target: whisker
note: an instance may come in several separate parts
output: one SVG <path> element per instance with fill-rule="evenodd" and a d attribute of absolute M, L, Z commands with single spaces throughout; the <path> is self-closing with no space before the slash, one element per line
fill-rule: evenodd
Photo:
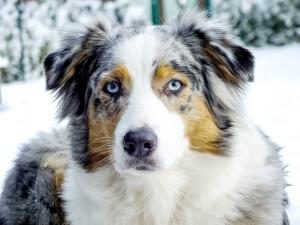
<path fill-rule="evenodd" d="M 89 155 L 93 154 L 97 154 L 102 155 L 107 153 L 111 153 L 112 152 L 111 149 L 104 148 L 102 149 L 93 149 L 88 151 L 88 154 L 91 154 Z"/>
<path fill-rule="evenodd" d="M 107 156 L 109 157 L 106 157 L 102 160 L 100 161 L 96 164 L 95 165 L 96 169 L 98 167 L 102 167 L 109 164 L 110 163 L 112 163 L 111 157 Z"/>
<path fill-rule="evenodd" d="M 93 140 L 90 144 L 98 143 L 105 142 L 103 143 L 108 142 L 112 142 L 113 140 L 113 138 L 109 137 L 101 137 L 103 138 L 98 138 Z"/>
<path fill-rule="evenodd" d="M 94 147 L 90 146 L 92 149 L 104 147 L 113 147 L 113 144 L 111 143 L 96 143 L 92 144 L 92 145 L 96 146 Z"/>

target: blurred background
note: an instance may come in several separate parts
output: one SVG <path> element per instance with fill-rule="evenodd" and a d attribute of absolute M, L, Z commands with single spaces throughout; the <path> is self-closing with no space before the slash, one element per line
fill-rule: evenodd
<path fill-rule="evenodd" d="M 55 115 L 56 107 L 53 95 L 45 91 L 44 77 L 42 63 L 45 56 L 59 45 L 60 37 L 67 31 L 92 23 L 100 17 L 105 17 L 115 22 L 128 26 L 139 26 L 162 23 L 176 17 L 180 10 L 193 9 L 206 11 L 210 18 L 218 19 L 231 26 L 232 30 L 253 53 L 256 59 L 255 82 L 249 86 L 249 92 L 245 100 L 247 109 L 257 124 L 283 148 L 281 152 L 283 162 L 286 166 L 287 178 L 290 185 L 287 189 L 290 197 L 290 203 L 289 214 L 292 225 L 300 225 L 300 162 L 299 158 L 300 120 L 300 0 L 191 0 L 63 0 L 0 0 L 0 193 L 5 176 L 18 152 L 19 146 L 40 131 L 46 131 L 65 124 L 58 122 Z"/>

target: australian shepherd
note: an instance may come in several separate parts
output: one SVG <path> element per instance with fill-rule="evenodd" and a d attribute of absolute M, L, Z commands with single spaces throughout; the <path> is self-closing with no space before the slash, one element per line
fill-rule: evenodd
<path fill-rule="evenodd" d="M 126 28 L 99 23 L 80 33 L 75 33 L 65 38 L 61 49 L 47 56 L 44 65 L 47 81 L 47 89 L 55 91 L 60 100 L 59 118 L 70 118 L 67 129 L 41 135 L 30 143 L 25 145 L 7 178 L 0 202 L 0 225 L 7 225 L 169 225 L 278 225 L 289 224 L 284 208 L 286 204 L 284 171 L 277 148 L 251 120 L 245 112 L 241 98 L 248 82 L 253 81 L 254 59 L 250 51 L 245 48 L 221 25 L 205 18 L 197 13 L 193 12 L 179 15 L 173 22 L 164 25 L 134 28 Z"/>

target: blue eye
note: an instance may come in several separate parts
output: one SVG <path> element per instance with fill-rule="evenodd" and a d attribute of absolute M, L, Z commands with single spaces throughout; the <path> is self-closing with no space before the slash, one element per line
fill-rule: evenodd
<path fill-rule="evenodd" d="M 104 90 L 105 91 L 110 94 L 116 94 L 120 92 L 121 87 L 120 83 L 115 81 L 110 81 L 112 82 L 109 82 L 105 85 Z"/>
<path fill-rule="evenodd" d="M 168 90 L 172 92 L 176 92 L 180 91 L 183 87 L 183 83 L 181 81 L 173 79 L 174 80 L 170 80 L 167 85 Z"/>

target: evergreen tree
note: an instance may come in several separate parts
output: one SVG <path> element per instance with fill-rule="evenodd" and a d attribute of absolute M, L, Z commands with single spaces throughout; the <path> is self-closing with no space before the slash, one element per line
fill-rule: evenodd
<path fill-rule="evenodd" d="M 261 2 L 254 2 L 246 7 L 245 6 L 246 1 L 228 0 L 219 2 L 216 8 L 218 13 L 214 13 L 232 25 L 235 33 L 240 36 L 243 41 L 247 44 L 256 46 L 260 46 L 268 44 L 271 45 L 282 45 L 294 42 L 300 42 L 300 0 L 273 0 Z"/>

